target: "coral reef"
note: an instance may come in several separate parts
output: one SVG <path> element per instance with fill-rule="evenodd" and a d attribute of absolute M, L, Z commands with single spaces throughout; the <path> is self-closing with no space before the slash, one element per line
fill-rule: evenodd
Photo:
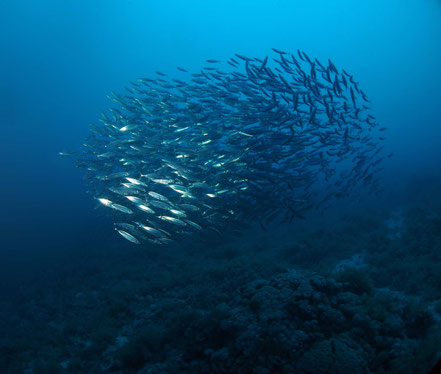
<path fill-rule="evenodd" d="M 185 249 L 169 248 L 159 253 L 138 251 L 122 253 L 120 248 L 87 249 L 88 263 L 80 266 L 60 267 L 59 272 L 22 288 L 13 301 L 0 303 L 0 365 L 3 373 L 116 373 L 293 373 L 425 373 L 439 359 L 441 343 L 439 290 L 436 276 L 439 266 L 437 260 L 440 215 L 430 211 L 411 209 L 403 212 L 403 224 L 400 236 L 388 237 L 388 229 L 376 216 L 341 219 L 341 226 L 282 233 L 275 231 L 247 236 L 213 246 L 209 252 L 203 245 Z"/>

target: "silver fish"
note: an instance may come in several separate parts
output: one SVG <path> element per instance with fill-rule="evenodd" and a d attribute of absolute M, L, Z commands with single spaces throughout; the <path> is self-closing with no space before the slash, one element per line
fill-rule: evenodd
<path fill-rule="evenodd" d="M 131 242 L 136 244 L 140 244 L 139 240 L 137 239 L 133 236 L 125 231 L 117 229 L 116 229 L 119 234 L 127 240 Z"/>
<path fill-rule="evenodd" d="M 149 196 L 153 197 L 153 198 L 161 201 L 165 201 L 166 202 L 170 200 L 166 197 L 158 193 L 151 191 L 149 191 L 148 194 Z"/>
<path fill-rule="evenodd" d="M 177 225 L 182 226 L 186 226 L 187 224 L 183 221 L 174 217 L 166 216 L 158 216 L 158 218 L 168 222 L 170 222 Z"/>

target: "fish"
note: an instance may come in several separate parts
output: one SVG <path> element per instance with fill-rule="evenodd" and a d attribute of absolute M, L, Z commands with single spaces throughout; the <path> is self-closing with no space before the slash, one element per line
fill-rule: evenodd
<path fill-rule="evenodd" d="M 155 183 L 167 185 L 174 182 L 173 181 L 172 179 L 153 179 L 151 180 Z"/>
<path fill-rule="evenodd" d="M 169 199 L 163 195 L 160 194 L 152 191 L 150 191 L 149 190 L 148 195 L 154 198 L 155 199 L 166 202 L 170 200 Z"/>
<path fill-rule="evenodd" d="M 169 244 L 174 243 L 172 242 L 174 241 L 169 238 L 163 237 L 161 237 L 157 239 L 160 244 Z"/>
<path fill-rule="evenodd" d="M 202 230 L 202 227 L 196 223 L 186 219 L 185 222 L 192 227 L 198 230 Z"/>
<path fill-rule="evenodd" d="M 147 187 L 147 185 L 141 181 L 138 180 L 134 178 L 126 177 L 125 179 L 129 182 L 135 185 L 137 185 Z"/>
<path fill-rule="evenodd" d="M 136 244 L 140 244 L 140 241 L 137 239 L 132 235 L 128 233 L 127 232 L 122 230 L 116 229 L 116 230 L 122 237 L 131 242 Z"/>
<path fill-rule="evenodd" d="M 188 204 L 179 204 L 179 207 L 184 210 L 195 212 L 195 211 L 199 211 L 200 209 L 200 208 L 194 205 Z"/>
<path fill-rule="evenodd" d="M 168 236 L 165 232 L 154 228 L 146 225 L 142 225 L 141 228 L 147 232 L 149 234 L 158 238 L 162 237 L 169 236 L 169 233 Z"/>
<path fill-rule="evenodd" d="M 272 50 L 278 54 L 282 55 L 287 54 L 289 53 L 282 51 L 275 48 L 272 48 Z"/>
<path fill-rule="evenodd" d="M 304 219 L 307 210 L 324 208 L 334 199 L 343 198 L 364 188 L 374 193 L 380 189 L 376 175 L 389 158 L 383 146 L 385 129 L 366 105 L 369 99 L 353 75 L 335 65 L 329 58 L 326 64 L 300 50 L 292 53 L 275 49 L 261 58 L 238 54 L 224 61 L 212 59 L 205 60 L 209 65 L 194 73 L 179 67 L 180 80 L 158 71 L 154 76 L 132 80 L 124 93 L 110 93 L 111 107 L 101 114 L 98 124 L 92 124 L 82 149 L 75 153 L 65 152 L 59 154 L 74 157 L 79 168 L 83 169 L 87 192 L 106 208 L 102 210 L 113 218 L 120 235 L 128 240 L 155 244 L 168 244 L 188 235 L 230 235 L 254 224 L 267 228 L 270 222 L 289 222 Z M 121 222 L 121 217 L 131 218 L 128 223 Z"/>
<path fill-rule="evenodd" d="M 175 209 L 170 209 L 170 212 L 174 215 L 178 216 L 179 217 L 187 217 L 187 214 L 182 211 Z"/>
<path fill-rule="evenodd" d="M 118 223 L 114 223 L 114 225 L 119 227 L 127 231 L 135 231 L 136 229 L 136 227 L 134 225 L 122 222 L 116 222 Z"/>
<path fill-rule="evenodd" d="M 184 186 L 180 185 L 169 184 L 168 187 L 169 187 L 173 190 L 183 195 L 184 195 L 190 192 L 188 188 Z"/>
<path fill-rule="evenodd" d="M 187 224 L 183 221 L 177 218 L 168 216 L 158 216 L 159 219 L 176 224 L 182 226 L 186 226 Z"/>
<path fill-rule="evenodd" d="M 123 213 L 129 214 L 133 214 L 133 211 L 130 209 L 126 207 L 119 204 L 112 203 L 108 206 L 113 209 Z"/>
<path fill-rule="evenodd" d="M 165 210 L 169 211 L 169 210 L 173 208 L 169 203 L 157 200 L 151 200 L 150 203 L 152 205 L 155 207 Z"/>
<path fill-rule="evenodd" d="M 146 204 L 146 202 L 142 199 L 138 197 L 134 196 L 125 196 L 127 199 L 134 203 L 138 205 Z"/>
<path fill-rule="evenodd" d="M 61 156 L 72 156 L 76 154 L 76 152 L 66 152 L 60 151 L 58 154 Z"/>
<path fill-rule="evenodd" d="M 155 214 L 155 211 L 145 204 L 137 204 L 137 208 L 144 212 L 146 212 L 150 214 Z"/>
<path fill-rule="evenodd" d="M 109 200 L 105 198 L 98 198 L 97 200 L 102 204 L 107 207 L 110 207 L 113 203 Z"/>

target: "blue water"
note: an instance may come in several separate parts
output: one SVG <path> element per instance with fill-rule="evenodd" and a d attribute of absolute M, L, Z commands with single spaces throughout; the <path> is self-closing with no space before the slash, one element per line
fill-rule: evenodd
<path fill-rule="evenodd" d="M 76 168 L 74 160 L 58 157 L 59 150 L 79 150 L 88 133 L 88 123 L 97 122 L 101 112 L 110 106 L 107 94 L 120 91 L 136 78 L 153 76 L 155 71 L 175 73 L 177 65 L 197 73 L 207 59 L 226 60 L 235 54 L 264 57 L 274 48 L 290 51 L 302 50 L 322 61 L 331 58 L 334 63 L 352 73 L 372 102 L 372 111 L 380 123 L 388 128 L 385 149 L 395 155 L 387 161 L 381 175 L 383 193 L 359 204 L 350 200 L 335 206 L 332 214 L 298 224 L 297 229 L 316 238 L 316 231 L 334 234 L 336 249 L 330 248 L 309 262 L 298 256 L 286 267 L 295 268 L 296 263 L 319 273 L 322 259 L 331 257 L 322 274 L 329 275 L 329 264 L 374 247 L 401 257 L 397 243 L 381 247 L 378 230 L 400 208 L 408 225 L 404 235 L 414 253 L 407 266 L 433 269 L 422 280 L 421 289 L 432 281 L 441 259 L 437 253 L 439 226 L 441 151 L 441 2 L 436 0 L 344 1 L 262 1 L 91 1 L 4 1 L 0 3 L 0 116 L 1 120 L 0 161 L 1 179 L 0 192 L 0 287 L 5 300 L 11 300 L 5 315 L 10 316 L 20 296 L 26 300 L 39 298 L 31 286 L 41 285 L 38 295 L 51 294 L 56 305 L 64 287 L 56 286 L 59 279 L 71 276 L 71 283 L 64 286 L 74 292 L 89 289 L 91 280 L 83 274 L 96 266 L 105 274 L 93 282 L 106 282 L 112 270 L 114 279 L 130 279 L 130 264 L 155 259 L 159 269 L 174 257 L 156 258 L 155 250 L 141 251 L 115 237 L 108 219 L 94 210 L 95 202 L 87 195 L 82 171 Z M 431 294 L 418 293 L 417 281 L 407 289 L 399 289 L 400 277 L 394 278 L 395 266 L 385 267 L 391 278 L 374 271 L 369 273 L 376 287 L 387 287 L 426 300 L 428 305 L 441 298 L 441 280 L 432 284 Z M 272 252 L 274 235 L 267 235 L 261 245 L 266 256 Z M 193 261 L 200 260 L 203 269 L 205 248 L 189 255 Z M 78 361 L 104 361 L 100 353 L 92 358 L 73 354 Z M 356 230 L 366 240 L 364 248 L 355 248 Z M 242 243 L 226 243 L 238 257 Z M 9 362 L 9 372 L 23 372 L 24 368 Z M 144 365 L 168 360 L 144 357 Z M 278 246 L 296 240 L 295 236 L 278 240 Z M 27 317 L 30 306 L 22 300 L 21 310 Z M 122 372 L 135 372 L 140 366 L 118 369 Z M 38 316 L 26 322 L 31 326 L 40 324 Z M 369 266 L 382 261 L 375 253 Z M 32 368 L 32 357 L 27 357 L 25 369 Z M 58 353 L 56 361 L 73 360 Z M 80 366 L 70 372 L 91 372 Z M 68 343 L 60 342 L 52 345 L 66 348 Z M 342 247 L 352 248 L 339 253 L 339 239 Z M 423 362 L 436 362 L 436 354 Z M 180 372 L 184 369 L 169 368 L 169 372 Z M 16 341 L 8 338 L 2 347 Z M 101 317 L 95 305 L 95 319 Z M 112 339 L 123 333 L 113 332 Z M 40 372 L 51 372 L 43 367 Z"/>

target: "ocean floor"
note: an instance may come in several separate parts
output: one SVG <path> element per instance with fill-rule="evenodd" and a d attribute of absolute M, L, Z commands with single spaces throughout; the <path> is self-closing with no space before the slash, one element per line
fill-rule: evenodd
<path fill-rule="evenodd" d="M 426 373 L 441 356 L 441 202 L 426 204 L 422 197 L 419 202 L 405 206 L 376 209 L 335 210 L 296 224 L 292 228 L 276 227 L 206 244 L 187 243 L 178 247 L 140 248 L 118 239 L 117 244 L 94 248 L 82 248 L 67 255 L 56 267 L 43 272 L 22 286 L 16 296 L 1 303 L 0 367 L 3 373 L 263 373 Z"/>

